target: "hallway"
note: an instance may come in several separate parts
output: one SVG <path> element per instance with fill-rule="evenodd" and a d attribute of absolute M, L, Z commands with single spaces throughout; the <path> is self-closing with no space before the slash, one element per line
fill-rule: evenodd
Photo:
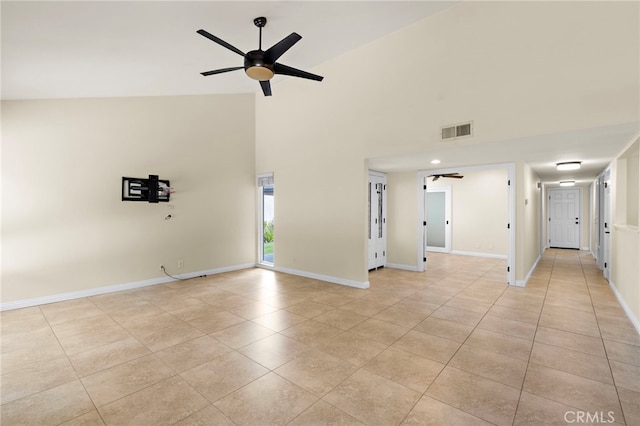
<path fill-rule="evenodd" d="M 320 424 L 381 425 L 405 424 L 462 425 L 467 424 L 530 425 L 575 423 L 578 418 L 632 425 L 640 424 L 640 338 L 589 254 L 572 250 L 546 250 L 527 288 L 508 287 L 504 282 L 505 262 L 500 260 L 430 253 L 428 271 L 419 273 L 384 268 L 369 274 L 371 289 L 361 290 L 256 268 L 2 313 L 2 357 L 1 412 L 3 425 L 111 424 L 314 425 Z"/>

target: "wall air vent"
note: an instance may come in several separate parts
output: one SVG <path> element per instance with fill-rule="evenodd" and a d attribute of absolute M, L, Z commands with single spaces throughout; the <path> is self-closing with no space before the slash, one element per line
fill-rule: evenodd
<path fill-rule="evenodd" d="M 472 135 L 472 122 L 468 122 L 449 126 L 442 127 L 441 132 L 441 136 L 442 140 L 446 140 L 470 136 Z"/>

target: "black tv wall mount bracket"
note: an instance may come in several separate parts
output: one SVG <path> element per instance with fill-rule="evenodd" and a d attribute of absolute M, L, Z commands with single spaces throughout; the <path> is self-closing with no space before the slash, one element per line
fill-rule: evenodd
<path fill-rule="evenodd" d="M 167 202 L 170 200 L 171 189 L 169 180 L 163 180 L 159 179 L 158 175 L 149 175 L 148 178 L 140 178 L 122 177 L 122 201 L 146 201 L 150 203 Z"/>

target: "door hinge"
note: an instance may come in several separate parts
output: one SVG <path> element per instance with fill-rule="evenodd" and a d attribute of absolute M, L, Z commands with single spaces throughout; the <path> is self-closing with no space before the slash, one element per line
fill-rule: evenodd
<path fill-rule="evenodd" d="M 507 272 L 510 272 L 510 268 L 511 267 L 507 266 Z"/>
<path fill-rule="evenodd" d="M 507 229 L 510 229 L 510 222 L 507 226 Z"/>
<path fill-rule="evenodd" d="M 375 254 L 375 258 L 377 259 L 378 255 L 377 256 L 377 251 Z"/>
<path fill-rule="evenodd" d="M 383 257 L 386 256 L 386 251 L 383 251 Z"/>
<path fill-rule="evenodd" d="M 605 189 L 606 188 L 608 188 L 608 184 L 606 181 L 604 184 Z"/>
<path fill-rule="evenodd" d="M 423 185 L 423 189 L 426 190 L 427 189 L 427 185 Z"/>
<path fill-rule="evenodd" d="M 427 260 L 427 258 L 425 257 L 423 257 L 423 262 L 426 262 Z"/>
<path fill-rule="evenodd" d="M 548 219 L 549 223 L 551 220 L 550 216 Z"/>
<path fill-rule="evenodd" d="M 427 222 L 425 221 L 423 221 L 423 226 L 427 226 Z"/>
<path fill-rule="evenodd" d="M 604 266 L 604 268 L 607 268 L 607 264 L 605 261 Z"/>
<path fill-rule="evenodd" d="M 508 185 L 509 187 L 511 183 L 509 179 L 508 181 Z"/>

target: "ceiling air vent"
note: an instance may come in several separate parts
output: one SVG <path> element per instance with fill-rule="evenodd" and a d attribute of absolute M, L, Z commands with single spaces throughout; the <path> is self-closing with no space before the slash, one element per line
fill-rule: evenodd
<path fill-rule="evenodd" d="M 451 139 L 469 136 L 473 135 L 472 134 L 472 122 L 466 122 L 468 123 L 463 123 L 451 126 L 443 127 L 441 133 L 442 140 L 446 140 Z"/>

